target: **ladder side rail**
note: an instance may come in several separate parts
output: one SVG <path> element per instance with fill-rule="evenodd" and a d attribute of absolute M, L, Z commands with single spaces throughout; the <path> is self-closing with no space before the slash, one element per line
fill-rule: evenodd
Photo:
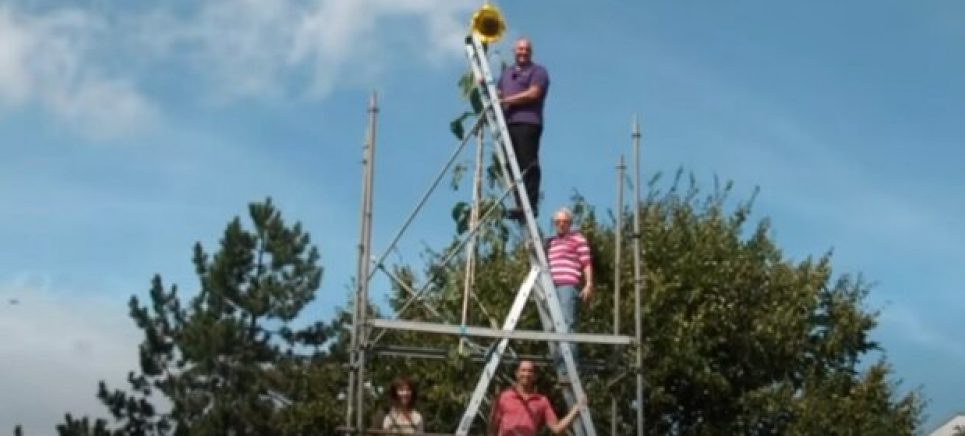
<path fill-rule="evenodd" d="M 504 115 L 497 102 L 487 105 L 492 109 L 486 114 L 495 119 L 495 124 L 498 129 L 500 141 L 514 179 L 517 191 L 526 219 L 525 227 L 532 244 L 530 248 L 533 260 L 542 272 L 546 270 L 547 274 L 541 274 L 540 286 L 547 303 L 553 328 L 559 332 L 566 331 L 562 314 L 562 308 L 556 294 L 554 285 L 548 274 L 549 269 L 547 256 L 542 247 L 542 241 L 530 205 L 528 196 L 522 185 L 521 173 L 516 160 Z M 473 48 L 467 48 L 474 71 L 480 72 L 487 90 L 482 97 L 488 99 L 497 95 L 494 82 L 487 60 L 480 55 L 484 51 L 478 38 L 474 35 L 470 35 L 469 40 Z M 577 398 L 585 396 L 578 374 L 575 370 L 575 364 L 569 343 L 561 342 L 558 346 L 571 380 L 574 393 Z M 582 408 L 580 420 L 588 430 L 588 435 L 595 436 L 591 417 L 588 408 Z"/>
<path fill-rule="evenodd" d="M 545 330 L 552 329 L 560 333 L 570 333 L 563 323 L 562 306 L 555 292 L 546 292 L 546 282 L 553 283 L 548 271 L 539 283 L 535 297 L 537 307 L 541 322 Z M 564 396 L 567 407 L 573 407 L 585 393 L 581 380 L 576 371 L 571 343 L 548 342 L 551 357 L 556 361 L 562 359 L 571 383 L 571 389 L 563 389 Z M 584 435 L 583 429 L 589 434 L 595 434 L 595 426 L 588 410 L 584 409 L 573 427 L 578 435 Z M 559 307 L 559 316 L 554 317 L 550 308 L 553 304 Z M 565 373 L 558 365 L 554 365 L 558 376 L 562 377 Z M 537 262 L 531 252 L 530 257 L 531 262 Z M 565 354 L 569 354 L 570 360 L 566 358 Z"/>
<path fill-rule="evenodd" d="M 542 283 L 538 283 L 538 288 L 534 300 L 541 323 L 545 330 L 550 330 L 560 332 L 553 320 L 548 307 L 549 302 L 547 300 L 546 293 L 543 287 Z M 549 341 L 547 344 L 550 352 L 549 353 L 554 363 L 558 361 L 561 357 L 561 352 L 556 341 Z M 572 407 L 576 401 L 569 390 L 564 390 L 568 407 Z M 558 377 L 565 375 L 556 363 L 552 366 L 556 372 Z M 530 262 L 536 264 L 538 261 L 534 259 L 533 254 L 530 254 Z"/>
<path fill-rule="evenodd" d="M 508 343 L 508 338 L 502 338 L 498 343 L 494 351 L 489 357 L 472 395 L 470 401 L 458 426 L 456 434 L 461 435 L 467 434 L 489 387 L 490 383 L 496 372 Z M 514 330 L 521 316 L 526 304 L 540 274 L 538 268 L 533 267 L 518 292 L 516 298 L 504 323 L 502 330 Z"/>
<path fill-rule="evenodd" d="M 466 51 L 473 73 L 475 86 L 480 89 L 480 98 L 484 107 L 476 122 L 478 123 L 484 120 L 490 131 L 499 166 L 500 177 L 507 189 L 511 192 L 517 189 L 513 176 L 505 171 L 509 167 L 508 160 L 501 142 L 503 138 L 493 111 L 497 110 L 498 101 L 494 102 L 491 96 L 496 96 L 495 88 L 491 89 L 487 86 L 479 87 L 479 79 L 488 84 L 492 80 L 492 76 L 486 76 L 479 64 L 484 61 L 485 52 L 480 49 L 467 38 Z"/>
<path fill-rule="evenodd" d="M 564 342 L 549 341 L 548 343 L 554 366 L 558 376 L 563 376 L 564 372 L 559 366 L 557 362 L 562 358 L 568 373 L 571 384 L 570 388 L 562 390 L 568 408 L 573 407 L 585 393 L 580 379 L 575 371 L 575 360 L 573 360 L 571 345 Z M 537 311 L 544 327 L 549 326 L 558 326 L 553 317 L 552 312 L 549 307 L 552 303 L 548 297 L 548 293 L 542 291 L 542 284 L 538 284 L 536 298 Z M 590 435 L 595 435 L 595 428 L 592 418 L 588 409 L 584 409 L 574 422 L 572 429 L 577 436 Z M 563 349 L 567 350 L 568 354 L 564 354 Z M 569 361 L 565 357 L 569 355 Z M 555 304 L 559 304 L 558 299 Z M 562 308 L 559 313 L 562 314 Z"/>

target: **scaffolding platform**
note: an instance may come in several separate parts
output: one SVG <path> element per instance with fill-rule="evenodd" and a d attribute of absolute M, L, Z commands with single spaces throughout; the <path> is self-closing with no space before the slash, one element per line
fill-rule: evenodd
<path fill-rule="evenodd" d="M 544 341 L 586 343 L 609 345 L 621 345 L 625 346 L 635 344 L 635 339 L 629 336 L 606 334 L 574 333 L 560 333 L 549 331 L 525 330 L 504 330 L 481 327 L 456 325 L 404 320 L 376 319 L 369 319 L 368 324 L 372 327 L 386 329 L 403 330 L 413 332 L 435 333 L 449 335 L 532 341 Z"/>
<path fill-rule="evenodd" d="M 450 349 L 441 348 L 383 345 L 376 345 L 371 348 L 372 354 L 383 356 L 410 357 L 433 360 L 447 360 L 451 359 Z M 581 359 L 580 366 L 583 370 L 602 371 L 614 371 L 625 369 L 625 366 L 621 366 L 611 359 Z M 533 362 L 535 366 L 550 366 L 554 364 L 553 359 L 543 354 L 513 354 L 509 356 L 504 356 L 502 360 L 505 363 L 517 363 L 524 360 Z M 468 359 L 474 363 L 485 362 L 487 358 L 485 350 L 470 351 L 467 355 Z"/>

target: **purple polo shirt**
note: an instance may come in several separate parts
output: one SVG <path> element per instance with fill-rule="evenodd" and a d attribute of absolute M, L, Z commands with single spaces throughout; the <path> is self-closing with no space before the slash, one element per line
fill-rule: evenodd
<path fill-rule="evenodd" d="M 521 123 L 526 124 L 543 124 L 543 113 L 544 103 L 549 90 L 550 82 L 547 70 L 542 65 L 531 63 L 524 67 L 515 64 L 504 69 L 496 88 L 505 96 L 511 96 L 524 91 L 532 85 L 538 85 L 541 91 L 540 98 L 536 101 L 521 105 L 513 105 L 503 109 L 507 124 Z"/>

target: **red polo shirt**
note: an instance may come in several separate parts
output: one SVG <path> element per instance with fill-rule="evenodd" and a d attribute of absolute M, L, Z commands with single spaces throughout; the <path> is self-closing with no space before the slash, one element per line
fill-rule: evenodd
<path fill-rule="evenodd" d="M 507 388 L 499 394 L 494 405 L 492 420 L 496 422 L 497 436 L 536 436 L 539 428 L 549 422 L 556 422 L 558 418 L 550 403 L 546 397 L 538 393 L 532 393 L 525 397 L 514 388 Z"/>

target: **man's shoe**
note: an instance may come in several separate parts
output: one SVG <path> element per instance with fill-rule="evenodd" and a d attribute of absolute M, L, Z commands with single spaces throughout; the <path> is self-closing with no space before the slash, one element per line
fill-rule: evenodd
<path fill-rule="evenodd" d="M 504 216 L 508 219 L 523 222 L 525 215 L 523 209 L 510 209 L 505 212 Z"/>
<path fill-rule="evenodd" d="M 523 221 L 525 216 L 524 210 L 520 208 L 513 208 L 505 211 L 504 215 L 506 218 L 521 221 Z M 533 207 L 532 210 L 534 218 L 538 218 L 539 214 L 537 208 Z"/>

